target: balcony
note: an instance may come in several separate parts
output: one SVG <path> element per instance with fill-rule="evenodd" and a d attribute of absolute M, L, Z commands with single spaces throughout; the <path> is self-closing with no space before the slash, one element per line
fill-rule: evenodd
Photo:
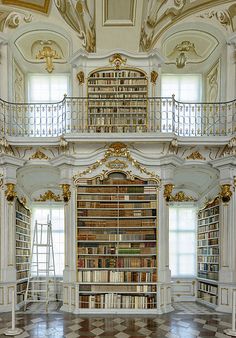
<path fill-rule="evenodd" d="M 91 105 L 87 98 L 75 97 L 65 97 L 61 102 L 55 103 L 11 103 L 0 99 L 0 130 L 2 138 L 13 137 L 59 137 L 63 135 L 70 135 L 100 133 L 100 134 L 115 133 L 121 134 L 134 133 L 145 134 L 149 133 L 156 134 L 171 133 L 177 136 L 188 137 L 229 136 L 236 134 L 236 99 L 228 102 L 208 103 L 189 103 L 176 101 L 174 97 L 150 97 L 145 99 L 146 107 L 138 114 L 139 104 L 138 99 L 124 99 L 123 106 L 120 99 L 105 100 L 97 99 L 97 104 L 100 108 L 91 113 L 88 109 Z M 106 109 L 112 105 L 112 109 Z M 144 101 L 142 98 L 142 105 Z"/>

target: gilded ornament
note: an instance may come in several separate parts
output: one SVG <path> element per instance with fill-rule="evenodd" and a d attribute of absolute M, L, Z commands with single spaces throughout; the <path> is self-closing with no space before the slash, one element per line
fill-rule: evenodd
<path fill-rule="evenodd" d="M 118 53 L 117 53 L 113 55 L 109 60 L 110 63 L 114 65 L 115 69 L 121 69 L 119 68 L 123 65 L 121 64 L 125 65 L 127 60 L 126 58 L 122 58 L 122 56 Z"/>
<path fill-rule="evenodd" d="M 173 197 L 172 195 L 170 200 L 176 202 L 182 202 L 193 201 L 197 201 L 192 197 L 187 195 L 182 191 L 177 192 Z"/>
<path fill-rule="evenodd" d="M 33 159 L 37 159 L 41 160 L 44 159 L 42 160 L 47 160 L 51 159 L 40 150 L 37 150 L 29 159 L 29 160 Z"/>
<path fill-rule="evenodd" d="M 172 184 L 167 184 L 165 185 L 164 186 L 164 191 L 163 195 L 167 203 L 168 202 L 171 200 L 172 195 L 172 191 L 174 187 L 174 185 Z"/>
<path fill-rule="evenodd" d="M 71 196 L 70 185 L 68 184 L 61 184 L 62 192 L 62 194 L 64 202 L 68 202 L 70 200 Z"/>
<path fill-rule="evenodd" d="M 190 154 L 190 155 L 185 158 L 189 160 L 191 159 L 194 160 L 206 160 L 206 158 L 201 155 L 201 153 L 197 151 L 194 152 Z"/>
<path fill-rule="evenodd" d="M 44 45 L 41 51 L 40 49 L 37 55 L 36 54 L 36 59 L 44 59 L 46 63 L 46 68 L 45 68 L 50 74 L 54 69 L 53 60 L 56 59 L 61 59 L 62 57 L 58 54 L 56 50 L 54 50 L 48 45 L 45 46 Z"/>
<path fill-rule="evenodd" d="M 116 160 L 111 161 L 106 164 L 107 167 L 111 169 L 124 169 L 128 167 L 128 166 L 125 162 L 118 159 L 114 159 Z"/>
<path fill-rule="evenodd" d="M 82 71 L 81 71 L 77 73 L 77 78 L 79 82 L 79 86 L 80 85 L 84 84 L 85 80 L 84 72 Z"/>
<path fill-rule="evenodd" d="M 71 28 L 78 33 L 78 37 L 82 40 L 82 45 L 87 52 L 95 52 L 96 48 L 96 43 L 95 20 L 95 0 L 89 1 L 89 6 L 87 0 L 55 0 L 55 4 L 62 17 Z"/>
<path fill-rule="evenodd" d="M 103 158 L 100 160 L 98 160 L 93 164 L 83 171 L 75 175 L 74 175 L 73 179 L 75 184 L 77 184 L 78 183 L 80 178 L 87 174 L 89 174 L 104 164 L 112 157 L 123 157 L 127 159 L 130 163 L 142 173 L 146 174 L 151 177 L 160 184 L 160 178 L 153 172 L 148 171 L 145 167 L 141 165 L 138 161 L 134 159 L 127 148 L 127 145 L 126 145 L 122 143 L 118 142 L 110 145 L 108 149 L 105 153 Z"/>
<path fill-rule="evenodd" d="M 25 207 L 27 202 L 27 201 L 25 197 L 21 197 L 20 201 L 22 205 L 23 204 Z"/>
<path fill-rule="evenodd" d="M 48 200 L 51 201 L 59 202 L 63 200 L 61 199 L 60 195 L 56 195 L 55 193 L 50 190 L 49 190 L 43 194 L 40 194 L 40 195 L 39 199 L 35 199 L 35 201 L 40 202 L 44 202 Z"/>
<path fill-rule="evenodd" d="M 228 28 L 232 28 L 232 20 L 231 16 L 232 16 L 230 8 L 234 8 L 233 7 L 232 5 L 227 11 L 227 9 L 223 10 L 212 10 L 203 14 L 200 15 L 201 18 L 215 19 L 227 30 Z"/>
<path fill-rule="evenodd" d="M 154 84 L 156 84 L 156 81 L 158 77 L 158 74 L 154 69 L 151 73 L 151 82 Z"/>
<path fill-rule="evenodd" d="M 11 183 L 6 183 L 7 191 L 6 189 L 5 194 L 7 201 L 12 202 L 16 196 L 16 192 L 15 191 L 14 192 L 15 184 Z"/>
<path fill-rule="evenodd" d="M 0 31 L 3 32 L 6 27 L 13 29 L 17 28 L 22 21 L 22 20 L 26 23 L 28 23 L 32 21 L 32 15 L 24 12 L 23 11 L 19 12 L 3 8 L 4 9 L 0 8 Z"/>
<path fill-rule="evenodd" d="M 225 184 L 220 186 L 221 190 L 220 195 L 221 198 L 223 203 L 228 203 L 230 200 L 232 195 L 231 186 L 230 184 Z"/>

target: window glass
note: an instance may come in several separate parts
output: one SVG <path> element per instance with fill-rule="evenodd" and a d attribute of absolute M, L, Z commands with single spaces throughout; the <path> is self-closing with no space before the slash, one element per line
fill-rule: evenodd
<path fill-rule="evenodd" d="M 53 206 L 49 207 L 45 206 L 34 206 L 32 214 L 33 225 L 33 229 L 32 234 L 33 236 L 35 224 L 36 220 L 38 224 L 46 224 L 48 219 L 51 220 L 52 228 L 53 248 L 54 252 L 55 268 L 55 272 L 56 276 L 62 276 L 64 268 L 64 206 Z M 39 251 L 41 254 L 39 258 L 39 262 L 44 262 L 46 257 L 45 252 L 45 247 L 40 250 L 39 246 Z M 44 227 L 45 231 L 43 231 L 43 241 L 46 242 L 46 227 Z M 44 269 L 45 265 L 39 263 L 38 268 Z M 36 254 L 33 258 L 34 262 L 36 262 Z"/>
<path fill-rule="evenodd" d="M 188 207 L 170 206 L 169 211 L 169 225 L 170 231 L 169 242 L 170 266 L 172 277 L 192 277 L 196 275 L 196 207 Z"/>

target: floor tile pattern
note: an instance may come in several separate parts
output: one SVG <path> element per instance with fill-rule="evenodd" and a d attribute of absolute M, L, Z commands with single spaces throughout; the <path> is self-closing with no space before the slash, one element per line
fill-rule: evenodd
<path fill-rule="evenodd" d="M 208 338 L 214 337 L 219 338 L 230 338 L 224 334 L 224 329 L 231 327 L 231 315 L 218 313 L 203 306 L 193 303 L 179 303 L 175 306 L 176 310 L 168 314 L 160 315 L 132 315 L 128 316 L 116 315 L 92 315 L 82 316 L 61 312 L 49 312 L 48 314 L 42 313 L 17 312 L 16 326 L 24 330 L 22 334 L 17 336 L 19 338 L 53 337 L 62 338 L 62 337 L 69 338 L 133 338 Z M 11 327 L 11 318 L 10 313 L 2 313 L 0 316 L 0 338 L 6 337 L 3 333 L 7 327 Z"/>

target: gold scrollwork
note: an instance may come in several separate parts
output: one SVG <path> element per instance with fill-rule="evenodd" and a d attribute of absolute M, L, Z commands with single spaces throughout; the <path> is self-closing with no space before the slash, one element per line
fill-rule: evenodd
<path fill-rule="evenodd" d="M 64 202 L 68 202 L 70 200 L 71 196 L 70 185 L 68 184 L 61 184 L 62 192 L 62 194 Z"/>
<path fill-rule="evenodd" d="M 196 160 L 206 160 L 205 156 L 204 158 L 203 155 L 198 151 L 196 151 L 192 153 L 188 156 L 185 158 L 189 160 L 189 159 Z"/>
<path fill-rule="evenodd" d="M 80 85 L 84 84 L 85 80 L 84 72 L 83 71 L 79 71 L 77 74 L 77 78 L 79 82 L 79 86 Z"/>
<path fill-rule="evenodd" d="M 122 57 L 121 54 L 117 53 L 113 55 L 109 60 L 110 63 L 114 65 L 115 69 L 120 69 L 121 66 L 126 64 L 127 59 Z"/>
<path fill-rule="evenodd" d="M 6 183 L 7 191 L 6 189 L 5 194 L 7 201 L 12 202 L 16 196 L 16 192 L 14 191 L 15 187 L 15 184 L 11 183 Z"/>
<path fill-rule="evenodd" d="M 151 83 L 156 84 L 156 81 L 158 77 L 158 74 L 154 69 L 151 73 Z"/>
<path fill-rule="evenodd" d="M 41 159 L 47 160 L 51 159 L 40 150 L 37 150 L 29 159 L 29 160 L 34 159 L 38 159 L 43 160 Z"/>
<path fill-rule="evenodd" d="M 230 184 L 225 184 L 220 186 L 221 190 L 220 195 L 221 198 L 223 203 L 228 203 L 230 200 L 232 195 L 231 186 Z"/>
<path fill-rule="evenodd" d="M 138 161 L 134 159 L 127 148 L 127 145 L 118 142 L 110 145 L 108 149 L 105 153 L 103 158 L 100 160 L 98 160 L 93 164 L 83 171 L 73 176 L 74 183 L 77 184 L 78 180 L 85 175 L 91 173 L 99 167 L 106 163 L 111 157 L 123 157 L 127 159 L 132 165 L 142 173 L 146 174 L 154 179 L 159 183 L 160 183 L 160 178 L 153 172 L 148 171 L 145 167 L 141 165 Z"/>
<path fill-rule="evenodd" d="M 192 197 L 187 195 L 182 191 L 177 192 L 174 196 L 171 196 L 171 201 L 178 202 L 197 201 Z"/>
<path fill-rule="evenodd" d="M 171 200 L 172 195 L 172 191 L 174 187 L 174 185 L 172 184 L 167 184 L 165 185 L 164 186 L 164 190 L 163 195 L 167 203 L 168 202 Z"/>
<path fill-rule="evenodd" d="M 49 190 L 43 194 L 40 194 L 40 195 L 39 199 L 35 199 L 35 201 L 40 202 L 44 202 L 48 200 L 58 202 L 62 201 L 61 197 L 59 196 L 61 195 L 56 195 L 55 193 L 50 190 Z"/>

